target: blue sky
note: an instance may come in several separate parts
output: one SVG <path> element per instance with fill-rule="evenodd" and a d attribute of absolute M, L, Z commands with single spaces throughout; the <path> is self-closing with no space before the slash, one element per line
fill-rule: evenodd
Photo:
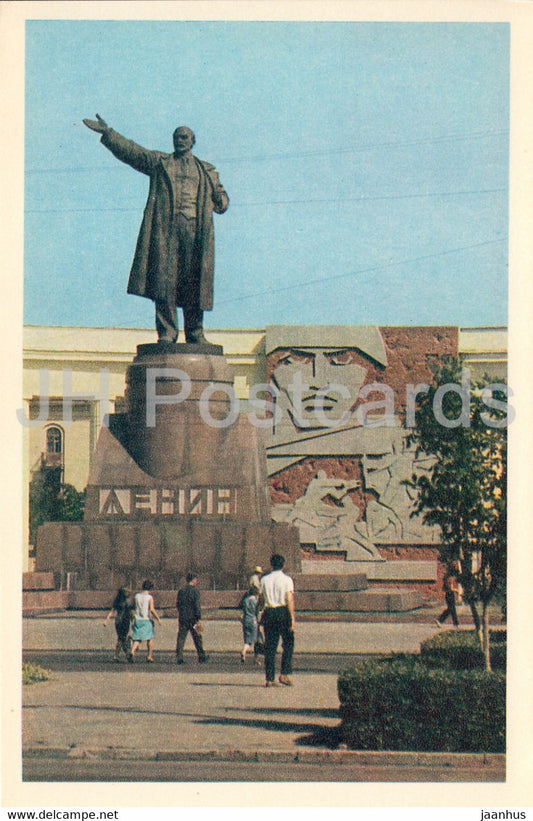
<path fill-rule="evenodd" d="M 507 225 L 509 110 L 509 29 L 507 24 L 468 23 L 345 23 L 32 21 L 26 23 L 26 79 L 25 320 L 26 324 L 152 327 L 152 302 L 126 294 L 126 285 L 148 187 L 147 178 L 116 160 L 80 121 L 99 112 L 117 131 L 147 147 L 170 151 L 172 130 L 183 123 L 196 130 L 195 154 L 215 164 L 231 199 L 229 211 L 215 218 L 216 250 L 215 305 L 205 322 L 211 328 L 261 328 L 268 324 L 426 324 L 503 325 L 507 323 Z"/>

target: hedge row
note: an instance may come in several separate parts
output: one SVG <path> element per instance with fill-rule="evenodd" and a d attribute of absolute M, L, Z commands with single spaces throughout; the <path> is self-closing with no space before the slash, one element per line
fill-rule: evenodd
<path fill-rule="evenodd" d="M 352 749 L 464 752 L 505 752 L 505 676 L 501 673 L 487 673 L 482 670 L 465 670 L 461 671 L 430 667 L 411 657 L 398 657 L 393 659 L 368 660 L 340 673 L 338 687 L 344 742 Z"/>
<path fill-rule="evenodd" d="M 436 634 L 422 643 L 420 649 L 422 663 L 438 667 L 446 666 L 456 670 L 466 670 L 484 668 L 484 659 L 477 635 L 475 631 L 458 631 L 454 630 Z M 506 670 L 506 630 L 491 630 L 489 644 L 492 670 Z"/>

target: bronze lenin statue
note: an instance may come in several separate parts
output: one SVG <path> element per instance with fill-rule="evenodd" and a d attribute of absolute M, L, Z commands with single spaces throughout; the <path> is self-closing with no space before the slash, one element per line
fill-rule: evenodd
<path fill-rule="evenodd" d="M 174 150 L 172 154 L 146 149 L 116 132 L 97 113 L 96 120 L 82 120 L 91 129 L 102 134 L 101 141 L 116 157 L 150 178 L 150 186 L 127 288 L 128 293 L 150 298 L 155 302 L 156 326 L 159 341 L 175 342 L 178 338 L 177 305 L 183 309 L 185 337 L 187 343 L 206 343 L 203 331 L 203 312 L 213 308 L 214 246 L 214 231 L 212 213 L 225 213 L 230 199 L 221 184 L 215 167 L 190 153 L 196 138 L 189 127 L 180 126 L 173 133 Z"/>

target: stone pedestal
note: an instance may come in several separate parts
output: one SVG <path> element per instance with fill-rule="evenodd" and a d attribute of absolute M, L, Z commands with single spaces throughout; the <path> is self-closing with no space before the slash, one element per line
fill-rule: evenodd
<path fill-rule="evenodd" d="M 268 566 L 271 553 L 285 554 L 287 571 L 294 573 L 300 570 L 299 538 L 295 527 L 271 522 L 265 449 L 261 429 L 252 425 L 247 417 L 238 415 L 232 402 L 233 374 L 219 346 L 160 343 L 140 346 L 126 376 L 126 413 L 110 415 L 108 427 L 102 427 L 92 460 L 87 490 L 84 523 L 51 523 L 39 529 L 36 552 L 36 569 L 54 572 L 63 585 L 68 573 L 70 584 L 79 589 L 110 589 L 125 585 L 136 587 L 148 576 L 159 589 L 174 589 L 187 572 L 195 571 L 213 588 L 244 586 L 254 564 Z"/>
<path fill-rule="evenodd" d="M 133 459 L 149 475 L 159 478 L 176 478 L 186 476 L 212 480 L 213 470 L 230 468 L 232 463 L 223 457 L 220 465 L 220 449 L 225 447 L 229 436 L 234 445 L 235 433 L 227 422 L 231 421 L 232 404 L 230 399 L 233 389 L 233 373 L 224 356 L 191 351 L 196 345 L 173 345 L 168 343 L 138 346 L 138 353 L 126 374 L 126 445 Z"/>

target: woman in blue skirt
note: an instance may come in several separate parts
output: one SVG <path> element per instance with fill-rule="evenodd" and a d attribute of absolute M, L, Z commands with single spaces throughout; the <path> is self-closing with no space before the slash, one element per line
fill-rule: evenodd
<path fill-rule="evenodd" d="M 256 663 L 260 663 L 258 653 L 257 654 L 259 635 L 258 612 L 259 601 L 257 588 L 253 585 L 242 598 L 240 606 L 243 612 L 242 620 L 243 640 L 243 648 L 241 652 L 241 662 L 244 663 L 246 658 L 246 653 L 254 647 L 254 656 Z"/>
<path fill-rule="evenodd" d="M 142 586 L 142 592 L 136 593 L 134 601 L 134 617 L 132 633 L 132 646 L 130 659 L 131 663 L 142 640 L 147 642 L 147 663 L 153 663 L 154 617 L 161 625 L 161 620 L 154 607 L 154 603 L 153 598 L 150 592 L 153 586 L 151 581 L 145 580 Z"/>

